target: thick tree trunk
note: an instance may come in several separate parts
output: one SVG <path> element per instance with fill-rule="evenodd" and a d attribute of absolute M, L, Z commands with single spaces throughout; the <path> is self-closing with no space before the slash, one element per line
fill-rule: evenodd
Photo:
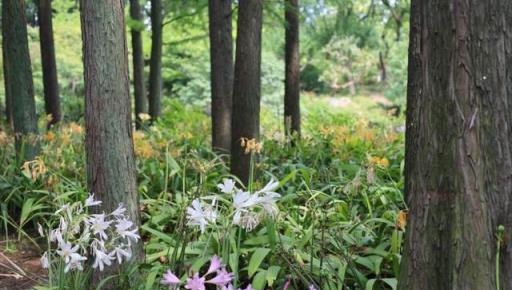
<path fill-rule="evenodd" d="M 512 1 L 473 0 L 412 0 L 409 70 L 406 143 L 406 196 L 410 209 L 399 286 L 401 290 L 420 289 L 496 289 L 496 230 L 499 225 L 505 225 L 505 244 L 500 254 L 500 269 L 499 276 L 504 289 L 512 288 L 512 245 L 510 241 L 512 230 L 512 114 Z"/>
<path fill-rule="evenodd" d="M 107 212 L 114 210 L 121 203 L 127 207 L 127 214 L 136 225 L 140 225 L 136 179 L 136 172 L 132 136 L 131 115 L 128 70 L 128 64 L 123 1 L 115 0 L 81 0 L 81 16 L 84 63 L 86 142 L 87 179 L 89 191 L 95 194 L 103 203 L 99 210 Z M 141 243 L 133 243 L 132 248 L 134 261 L 141 259 L 142 253 Z M 114 267 L 102 273 L 95 271 L 94 276 L 94 283 L 110 274 L 116 273 Z M 114 280 L 108 282 L 108 289 L 119 289 Z"/>
<path fill-rule="evenodd" d="M 299 41 L 299 0 L 285 0 L 285 19 L 286 23 L 285 36 L 285 90 L 284 113 L 285 131 L 287 136 L 294 134 L 300 135 L 301 120 L 300 113 L 300 64 Z"/>
<path fill-rule="evenodd" d="M 18 0 L 2 0 L 2 20 L 4 57 L 7 93 L 11 112 L 16 143 L 16 149 L 18 161 L 33 160 L 39 151 L 37 137 L 38 131 L 33 86 L 32 72 L 28 44 L 24 1 Z"/>
<path fill-rule="evenodd" d="M 212 147 L 215 149 L 225 153 L 230 151 L 231 143 L 231 129 L 233 81 L 234 68 L 233 67 L 233 51 L 232 28 L 231 5 L 231 0 L 209 0 L 209 19 L 210 41 L 211 77 L 211 89 L 212 97 L 211 101 L 212 123 Z"/>
<path fill-rule="evenodd" d="M 237 31 L 235 69 L 233 99 L 232 128 L 231 159 L 231 172 L 238 177 L 246 184 L 249 180 L 250 166 L 250 155 L 245 153 L 240 143 L 242 138 L 259 139 L 261 84 L 261 48 L 262 16 L 263 0 L 239 1 L 239 9 Z"/>
<path fill-rule="evenodd" d="M 144 71 L 144 61 L 142 37 L 140 29 L 136 27 L 131 29 L 132 52 L 133 60 L 133 79 L 134 93 L 135 107 L 136 125 L 136 129 L 141 129 L 142 121 L 139 114 L 147 112 L 147 104 L 145 92 Z M 143 18 L 140 5 L 139 0 L 130 0 L 130 17 L 135 20 L 143 22 Z"/>
<path fill-rule="evenodd" d="M 149 113 L 152 119 L 152 122 L 156 120 L 161 114 L 161 104 L 162 82 L 161 68 L 162 64 L 162 21 L 163 17 L 162 10 L 162 4 L 161 0 L 151 0 L 151 19 L 152 35 L 151 39 L 152 41 L 151 48 L 150 65 L 149 88 Z"/>
<path fill-rule="evenodd" d="M 38 11 L 40 35 L 40 45 L 42 65 L 44 91 L 45 109 L 47 115 L 51 115 L 52 117 L 48 124 L 49 128 L 60 121 L 61 117 L 57 71 L 53 34 L 52 11 L 51 0 L 38 0 Z"/>

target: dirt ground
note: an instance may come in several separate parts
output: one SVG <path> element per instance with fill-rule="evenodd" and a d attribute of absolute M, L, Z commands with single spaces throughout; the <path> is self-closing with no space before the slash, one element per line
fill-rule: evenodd
<path fill-rule="evenodd" d="M 40 260 L 40 254 L 35 248 L 33 244 L 28 244 L 23 242 L 9 241 L 10 245 L 4 240 L 0 240 L 0 290 L 12 290 L 31 289 L 45 278 L 45 270 L 41 267 Z"/>

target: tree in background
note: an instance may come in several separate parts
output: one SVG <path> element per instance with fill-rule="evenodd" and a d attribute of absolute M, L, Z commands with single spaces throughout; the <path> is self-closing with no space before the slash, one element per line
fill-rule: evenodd
<path fill-rule="evenodd" d="M 11 83 L 8 79 L 8 74 L 4 73 L 7 71 L 6 50 L 4 45 L 2 51 L 3 67 L 3 71 L 5 95 L 5 119 L 12 129 L 13 125 L 12 122 L 12 118 L 11 99 L 10 96 L 9 87 L 7 84 Z M 6 29 L 2 29 L 2 39 L 6 39 Z"/>
<path fill-rule="evenodd" d="M 132 137 L 131 114 L 129 88 L 127 46 L 125 36 L 124 8 L 123 1 L 109 0 L 81 0 L 81 15 L 84 63 L 86 143 L 87 181 L 89 191 L 95 194 L 99 200 L 103 201 L 101 211 L 109 212 L 116 209 L 121 202 L 127 209 L 126 213 L 136 225 L 140 225 L 133 142 Z M 139 260 L 142 256 L 142 243 L 132 243 L 133 260 Z M 94 283 L 105 277 L 116 272 L 114 267 L 109 269 L 110 273 L 94 272 Z M 120 289 L 112 279 L 108 284 L 108 289 Z"/>
<path fill-rule="evenodd" d="M 239 8 L 237 30 L 235 67 L 233 98 L 232 128 L 231 147 L 231 172 L 247 185 L 250 173 L 250 156 L 241 145 L 242 138 L 255 139 L 259 139 L 261 86 L 261 50 L 262 20 L 263 0 L 253 0 L 249 1 L 239 1 Z"/>
<path fill-rule="evenodd" d="M 290 135 L 295 134 L 300 135 L 300 127 L 301 123 L 300 114 L 300 63 L 299 40 L 299 0 L 286 0 L 285 3 L 285 59 L 285 96 L 284 107 L 285 129 L 286 135 Z"/>
<path fill-rule="evenodd" d="M 139 0 L 130 0 L 130 17 L 134 22 L 131 26 L 132 56 L 133 54 L 133 78 L 134 96 L 135 106 L 136 128 L 141 129 L 142 121 L 139 114 L 147 112 L 147 104 L 145 92 L 144 69 L 144 61 L 142 37 L 141 32 L 144 27 L 143 18 L 140 5 Z"/>
<path fill-rule="evenodd" d="M 162 4 L 161 0 L 151 0 L 151 22 L 152 34 L 151 38 L 152 42 L 151 47 L 150 68 L 149 83 L 149 113 L 152 119 L 152 122 L 156 120 L 161 114 L 161 104 L 162 82 L 162 74 L 161 70 L 162 66 L 162 25 L 163 17 Z"/>
<path fill-rule="evenodd" d="M 33 160 L 39 151 L 39 147 L 37 139 L 38 131 L 34 96 L 31 64 L 28 43 L 24 1 L 2 0 L 2 25 L 3 33 L 4 65 L 5 84 L 6 88 L 7 98 L 10 102 L 8 115 L 12 113 L 12 121 L 15 135 L 16 149 L 18 161 L 21 162 L 28 160 Z"/>
<path fill-rule="evenodd" d="M 435 1 L 412 0 L 406 130 L 405 193 L 410 210 L 398 289 L 509 289 L 512 284 L 512 260 L 509 241 L 512 233 L 512 213 L 510 206 L 512 199 L 512 136 L 510 131 L 512 104 L 512 53 L 512 1 L 473 0 Z"/>
<path fill-rule="evenodd" d="M 231 125 L 233 82 L 233 75 L 234 71 L 233 64 L 233 51 L 232 28 L 231 5 L 231 0 L 209 0 L 209 25 L 210 47 L 211 77 L 211 102 L 212 124 L 212 144 L 213 148 L 225 152 L 229 152 L 231 145 Z"/>
<path fill-rule="evenodd" d="M 40 44 L 44 90 L 45 110 L 46 114 L 51 116 L 48 122 L 48 128 L 62 120 L 61 119 L 61 115 L 59 95 L 59 90 L 57 74 L 57 68 L 55 56 L 55 51 L 53 34 L 52 9 L 51 0 L 38 0 L 38 16 L 40 36 Z"/>

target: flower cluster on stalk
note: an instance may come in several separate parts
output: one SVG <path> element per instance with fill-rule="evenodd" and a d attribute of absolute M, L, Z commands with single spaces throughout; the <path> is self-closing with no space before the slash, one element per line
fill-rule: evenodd
<path fill-rule="evenodd" d="M 194 273 L 186 278 L 186 282 L 184 288 L 190 290 L 205 290 L 208 285 L 213 285 L 218 287 L 223 290 L 235 290 L 231 283 L 233 280 L 233 273 L 227 271 L 225 265 L 223 265 L 219 257 L 215 256 L 210 259 L 210 265 L 206 273 L 202 276 L 198 273 Z M 183 284 L 179 278 L 169 269 L 162 277 L 161 284 L 168 286 L 171 289 L 178 289 L 179 285 Z M 253 288 L 250 284 L 245 290 L 252 290 Z"/>
<path fill-rule="evenodd" d="M 40 225 L 38 229 L 41 236 L 46 236 L 50 243 L 57 245 L 55 249 L 50 248 L 42 255 L 41 262 L 43 267 L 48 268 L 61 262 L 65 263 L 64 272 L 75 270 L 82 271 L 84 267 L 84 261 L 88 260 L 87 253 L 94 259 L 92 267 L 103 271 L 106 266 L 110 266 L 117 261 L 118 265 L 132 257 L 131 245 L 139 240 L 138 229 L 134 224 L 125 214 L 126 208 L 121 204 L 112 213 L 88 214 L 88 208 L 99 205 L 103 202 L 94 199 L 93 193 L 83 202 L 76 202 L 72 204 L 65 204 L 55 213 L 59 219 L 58 227 L 45 232 Z"/>
<path fill-rule="evenodd" d="M 232 214 L 232 224 L 239 226 L 249 231 L 253 230 L 257 226 L 265 216 L 276 217 L 279 211 L 276 202 L 281 196 L 275 192 L 280 182 L 272 180 L 260 190 L 253 192 L 240 190 L 236 187 L 236 183 L 231 179 L 224 179 L 222 183 L 218 185 L 219 190 L 224 194 L 231 195 L 231 202 L 227 205 Z M 187 209 L 187 215 L 188 225 L 200 227 L 201 232 L 205 232 L 207 226 L 215 224 L 219 215 L 218 210 L 217 200 L 224 200 L 213 196 L 211 204 L 203 202 L 201 199 L 194 199 L 191 205 Z"/>

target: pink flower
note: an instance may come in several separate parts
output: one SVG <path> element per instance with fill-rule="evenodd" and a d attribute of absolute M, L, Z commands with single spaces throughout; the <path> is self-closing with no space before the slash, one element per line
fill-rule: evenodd
<path fill-rule="evenodd" d="M 163 279 L 161 280 L 161 284 L 168 285 L 176 285 L 181 283 L 180 279 L 177 277 L 175 275 L 171 270 L 169 270 L 163 275 Z"/>
<path fill-rule="evenodd" d="M 210 262 L 210 266 L 206 274 L 204 275 L 207 275 L 216 271 L 222 266 L 221 261 L 219 257 L 215 255 L 215 256 L 212 257 Z"/>
<path fill-rule="evenodd" d="M 283 290 L 286 290 L 290 287 L 291 281 L 288 279 L 283 288 Z"/>
<path fill-rule="evenodd" d="M 205 280 L 205 278 L 203 277 L 199 277 L 199 275 L 197 272 L 193 277 L 189 277 L 185 286 L 186 289 L 195 290 L 205 290 L 205 284 L 204 286 Z"/>
<path fill-rule="evenodd" d="M 245 289 L 246 290 L 254 290 L 254 289 L 250 283 Z"/>
<path fill-rule="evenodd" d="M 315 286 L 314 285 L 310 285 L 309 290 L 317 290 Z"/>
<path fill-rule="evenodd" d="M 233 274 L 229 272 L 227 272 L 225 268 L 223 268 L 217 272 L 217 276 L 207 281 L 207 283 L 212 284 L 219 286 L 224 286 L 231 282 L 233 278 Z"/>

